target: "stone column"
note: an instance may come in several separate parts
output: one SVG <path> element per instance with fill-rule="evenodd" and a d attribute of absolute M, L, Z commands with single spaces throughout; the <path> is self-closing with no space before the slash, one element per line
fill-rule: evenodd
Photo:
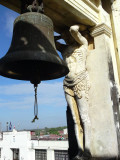
<path fill-rule="evenodd" d="M 103 158 L 116 158 L 118 155 L 118 146 L 116 130 L 114 121 L 113 104 L 112 94 L 111 89 L 113 86 L 114 77 L 112 63 L 110 47 L 110 42 L 109 44 L 111 33 L 111 28 L 107 26 L 107 25 L 103 23 L 98 25 L 91 30 L 91 34 L 94 38 L 95 49 L 91 51 L 90 51 L 87 62 L 88 70 L 90 78 L 91 85 L 90 94 L 89 92 L 90 102 L 90 108 L 89 112 L 91 121 L 91 147 L 90 149 L 93 157 Z"/>
<path fill-rule="evenodd" d="M 118 70 L 119 82 L 120 85 L 120 20 L 119 21 L 120 17 L 120 1 L 118 0 L 114 0 L 116 1 L 113 1 L 111 8 L 112 9 L 111 14 L 111 21 L 113 32 L 114 44 L 115 48 L 115 52 L 117 63 Z M 120 86 L 119 87 L 119 93 L 120 91 Z"/>
<path fill-rule="evenodd" d="M 120 14 L 120 1 L 118 0 L 117 0 L 113 2 L 112 7 L 112 14 L 113 18 L 112 16 L 113 20 L 113 23 L 115 31 L 115 35 L 114 35 L 116 38 L 117 48 L 116 48 L 118 51 L 120 57 L 120 28 L 119 30 L 120 26 L 120 20 L 119 22 Z"/>

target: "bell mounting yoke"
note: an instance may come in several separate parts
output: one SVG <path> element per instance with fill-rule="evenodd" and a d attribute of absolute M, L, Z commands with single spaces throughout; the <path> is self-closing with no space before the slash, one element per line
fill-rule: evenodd
<path fill-rule="evenodd" d="M 30 0 L 26 1 L 28 0 L 21 0 L 21 14 L 24 13 L 29 12 L 33 12 L 44 13 L 43 4 L 43 0 L 34 0 L 31 2 L 28 1 Z"/>

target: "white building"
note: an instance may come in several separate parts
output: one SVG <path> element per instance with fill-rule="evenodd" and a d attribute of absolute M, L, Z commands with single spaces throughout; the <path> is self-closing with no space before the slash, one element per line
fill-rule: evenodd
<path fill-rule="evenodd" d="M 13 132 L 4 132 L 2 133 L 2 137 L 0 137 L 0 160 L 61 160 L 62 157 L 64 160 L 68 160 L 68 156 L 67 152 L 68 148 L 68 141 L 46 141 L 32 140 L 31 137 L 31 132 L 29 131 L 16 131 L 14 128 Z"/>
<path fill-rule="evenodd" d="M 64 135 L 68 134 L 68 129 L 66 128 L 67 129 L 63 129 L 63 131 Z"/>

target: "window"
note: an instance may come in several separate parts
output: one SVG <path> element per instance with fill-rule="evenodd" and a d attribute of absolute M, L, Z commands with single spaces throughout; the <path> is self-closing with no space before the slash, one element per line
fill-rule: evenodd
<path fill-rule="evenodd" d="M 47 151 L 45 150 L 35 150 L 35 160 L 47 160 Z"/>
<path fill-rule="evenodd" d="M 13 142 L 15 142 L 15 136 L 13 136 Z"/>
<path fill-rule="evenodd" d="M 13 160 L 19 160 L 19 149 L 12 149 L 13 151 Z"/>
<path fill-rule="evenodd" d="M 55 160 L 69 160 L 68 155 L 68 151 L 55 150 Z"/>

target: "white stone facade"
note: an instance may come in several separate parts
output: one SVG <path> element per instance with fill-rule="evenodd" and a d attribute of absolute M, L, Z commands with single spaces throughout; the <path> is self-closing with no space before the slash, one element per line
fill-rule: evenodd
<path fill-rule="evenodd" d="M 21 131 L 17 132 L 16 130 L 13 130 L 13 132 L 3 132 L 3 135 L 1 140 L 0 138 L 0 143 L 1 155 L 0 160 L 13 160 L 13 149 L 18 149 L 19 151 L 19 160 L 35 160 L 35 150 L 46 150 L 47 158 L 47 160 L 55 160 L 55 150 L 63 151 L 67 151 L 68 149 L 68 141 L 45 141 L 31 140 L 31 132 L 29 131 Z"/>

